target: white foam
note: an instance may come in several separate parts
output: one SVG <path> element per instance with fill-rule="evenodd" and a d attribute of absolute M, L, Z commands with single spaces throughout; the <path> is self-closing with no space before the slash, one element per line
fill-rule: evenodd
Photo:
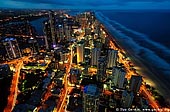
<path fill-rule="evenodd" d="M 140 52 L 142 52 L 142 58 L 146 60 L 151 64 L 157 69 L 161 70 L 163 74 L 169 77 L 170 75 L 170 65 L 167 61 L 160 57 L 158 55 L 156 51 L 157 50 L 160 50 L 163 55 L 170 57 L 170 49 L 169 49 L 161 44 L 153 41 L 149 39 L 146 35 L 143 34 L 127 28 L 119 23 L 106 17 L 100 12 L 95 12 L 96 16 L 105 26 L 110 33 L 113 34 L 117 41 L 118 41 L 123 44 L 128 46 L 133 51 L 135 55 L 137 55 L 141 57 L 141 54 L 139 55 Z M 141 42 L 146 42 L 146 44 L 149 44 L 150 48 L 145 46 L 142 46 L 140 42 L 141 39 L 143 41 Z M 130 35 L 126 35 L 126 32 L 133 34 L 130 38 Z M 152 50 L 155 49 L 157 49 L 156 50 Z"/>

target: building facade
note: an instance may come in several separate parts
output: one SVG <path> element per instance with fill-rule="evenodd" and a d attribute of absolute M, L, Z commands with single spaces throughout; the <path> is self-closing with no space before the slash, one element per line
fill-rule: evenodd
<path fill-rule="evenodd" d="M 116 87 L 121 88 L 123 88 L 123 86 L 125 78 L 126 73 L 122 68 L 118 67 L 113 67 L 112 71 L 113 79 L 112 81 Z"/>
<path fill-rule="evenodd" d="M 80 42 L 78 42 L 77 45 L 77 63 L 80 63 L 84 61 L 84 43 Z"/>
<path fill-rule="evenodd" d="M 130 89 L 129 87 L 130 91 L 133 91 L 135 93 L 139 92 L 140 87 L 142 83 L 142 76 L 138 76 L 132 75 L 131 79 L 130 80 Z"/>
<path fill-rule="evenodd" d="M 13 59 L 20 58 L 22 56 L 20 50 L 20 48 L 19 48 L 17 40 L 14 38 L 5 38 L 3 41 L 3 45 L 4 45 L 9 59 Z"/>
<path fill-rule="evenodd" d="M 130 108 L 132 105 L 133 99 L 134 97 L 133 92 L 128 92 L 125 90 L 124 92 L 123 90 L 121 102 L 122 107 L 126 108 Z"/>
<path fill-rule="evenodd" d="M 91 66 L 95 66 L 93 65 L 97 66 L 98 65 L 98 61 L 100 56 L 101 49 L 99 48 L 93 48 L 91 54 Z"/>
<path fill-rule="evenodd" d="M 110 49 L 108 50 L 107 63 L 107 68 L 112 68 L 112 67 L 117 65 L 117 62 L 118 52 L 119 51 Z"/>

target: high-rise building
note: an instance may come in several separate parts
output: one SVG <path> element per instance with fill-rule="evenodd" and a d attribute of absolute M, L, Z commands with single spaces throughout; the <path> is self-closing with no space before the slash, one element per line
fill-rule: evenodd
<path fill-rule="evenodd" d="M 3 45 L 4 45 L 7 52 L 8 57 L 9 59 L 13 59 L 21 57 L 21 55 L 20 48 L 19 48 L 17 40 L 14 38 L 5 38 L 3 41 Z"/>
<path fill-rule="evenodd" d="M 95 22 L 95 26 L 94 31 L 96 35 L 97 33 L 97 38 L 100 37 L 101 29 L 100 31 L 100 27 L 101 23 L 100 25 L 99 21 L 96 20 Z"/>
<path fill-rule="evenodd" d="M 134 97 L 133 92 L 130 92 L 130 93 L 125 90 L 124 92 L 123 90 L 121 102 L 122 107 L 126 108 L 130 108 L 132 105 L 133 99 Z"/>
<path fill-rule="evenodd" d="M 100 93 L 99 90 L 96 85 L 88 85 L 84 87 L 83 96 L 83 109 L 84 111 L 82 112 L 98 112 L 98 108 L 99 96 Z"/>
<path fill-rule="evenodd" d="M 112 67 L 117 65 L 117 62 L 118 52 L 119 51 L 110 49 L 108 50 L 107 63 L 107 68 L 112 68 Z"/>
<path fill-rule="evenodd" d="M 93 48 L 91 54 L 92 54 L 91 57 L 91 64 L 92 66 L 96 65 L 97 67 L 98 63 L 98 60 L 100 56 L 101 49 L 99 48 Z"/>
<path fill-rule="evenodd" d="M 60 58 L 61 60 L 60 61 L 64 62 L 62 63 L 67 63 L 69 54 L 69 52 L 65 51 L 61 51 L 60 54 Z"/>
<path fill-rule="evenodd" d="M 32 37 L 29 39 L 28 38 L 28 43 L 29 43 L 33 53 L 39 52 L 39 47 L 36 39 Z"/>
<path fill-rule="evenodd" d="M 56 35 L 55 28 L 55 19 L 54 12 L 50 11 L 49 12 L 49 21 L 51 34 L 52 42 L 53 47 L 57 46 L 56 45 L 56 36 L 55 33 Z"/>
<path fill-rule="evenodd" d="M 81 73 L 79 69 L 75 68 L 71 68 L 70 71 L 70 83 L 73 84 L 78 84 L 79 82 Z"/>
<path fill-rule="evenodd" d="M 44 27 L 45 41 L 45 45 L 46 49 L 51 49 L 53 44 L 52 42 L 52 38 L 50 26 L 49 21 L 45 21 L 44 23 Z"/>
<path fill-rule="evenodd" d="M 83 62 L 84 60 L 84 43 L 82 42 L 78 42 L 77 45 L 77 63 Z"/>
<path fill-rule="evenodd" d="M 118 67 L 113 67 L 112 72 L 113 78 L 113 82 L 115 86 L 119 88 L 123 88 L 123 86 L 125 78 L 126 73 L 122 68 Z"/>
<path fill-rule="evenodd" d="M 65 37 L 69 40 L 73 39 L 71 38 L 72 36 L 72 30 L 70 25 L 65 25 L 64 28 L 65 33 Z"/>
<path fill-rule="evenodd" d="M 142 83 L 142 76 L 138 76 L 132 75 L 131 79 L 130 80 L 130 89 L 129 87 L 130 91 L 133 91 L 135 93 L 139 92 L 140 87 Z"/>
<path fill-rule="evenodd" d="M 97 81 L 102 82 L 103 82 L 104 79 L 107 78 L 106 75 L 106 58 L 102 56 L 100 57 L 99 58 L 97 68 L 97 76 L 96 74 Z"/>
<path fill-rule="evenodd" d="M 59 41 L 63 41 L 64 39 L 64 28 L 63 24 L 58 24 L 56 30 L 57 40 Z"/>

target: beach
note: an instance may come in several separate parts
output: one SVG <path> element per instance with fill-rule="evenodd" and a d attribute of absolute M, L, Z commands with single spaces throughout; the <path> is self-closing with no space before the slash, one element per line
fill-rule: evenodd
<path fill-rule="evenodd" d="M 145 83 L 150 85 L 156 89 L 167 101 L 170 101 L 170 94 L 169 96 L 170 90 L 170 76 L 165 74 L 169 74 L 169 68 L 165 66 L 160 62 L 163 60 L 157 60 L 159 57 L 155 55 L 153 55 L 153 52 L 149 50 L 144 47 L 140 46 L 134 41 L 130 38 L 125 35 L 120 31 L 118 31 L 115 27 L 111 25 L 105 17 L 99 13 L 97 13 L 96 16 L 99 21 L 104 25 L 108 32 L 116 42 L 126 53 L 126 54 L 131 60 L 134 65 L 135 68 L 138 68 L 137 71 L 138 74 L 142 76 Z M 161 71 L 165 71 L 165 73 L 163 72 Z M 156 60 L 158 61 L 157 63 Z M 168 64 L 167 66 L 169 66 Z M 166 71 L 167 69 L 167 73 Z"/>

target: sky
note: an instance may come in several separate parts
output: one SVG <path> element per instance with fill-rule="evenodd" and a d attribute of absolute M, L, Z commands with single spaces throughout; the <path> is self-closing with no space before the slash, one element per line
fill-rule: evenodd
<path fill-rule="evenodd" d="M 0 8 L 20 8 L 43 9 L 107 9 L 105 10 L 110 9 L 170 9 L 170 0 L 0 0 Z"/>

